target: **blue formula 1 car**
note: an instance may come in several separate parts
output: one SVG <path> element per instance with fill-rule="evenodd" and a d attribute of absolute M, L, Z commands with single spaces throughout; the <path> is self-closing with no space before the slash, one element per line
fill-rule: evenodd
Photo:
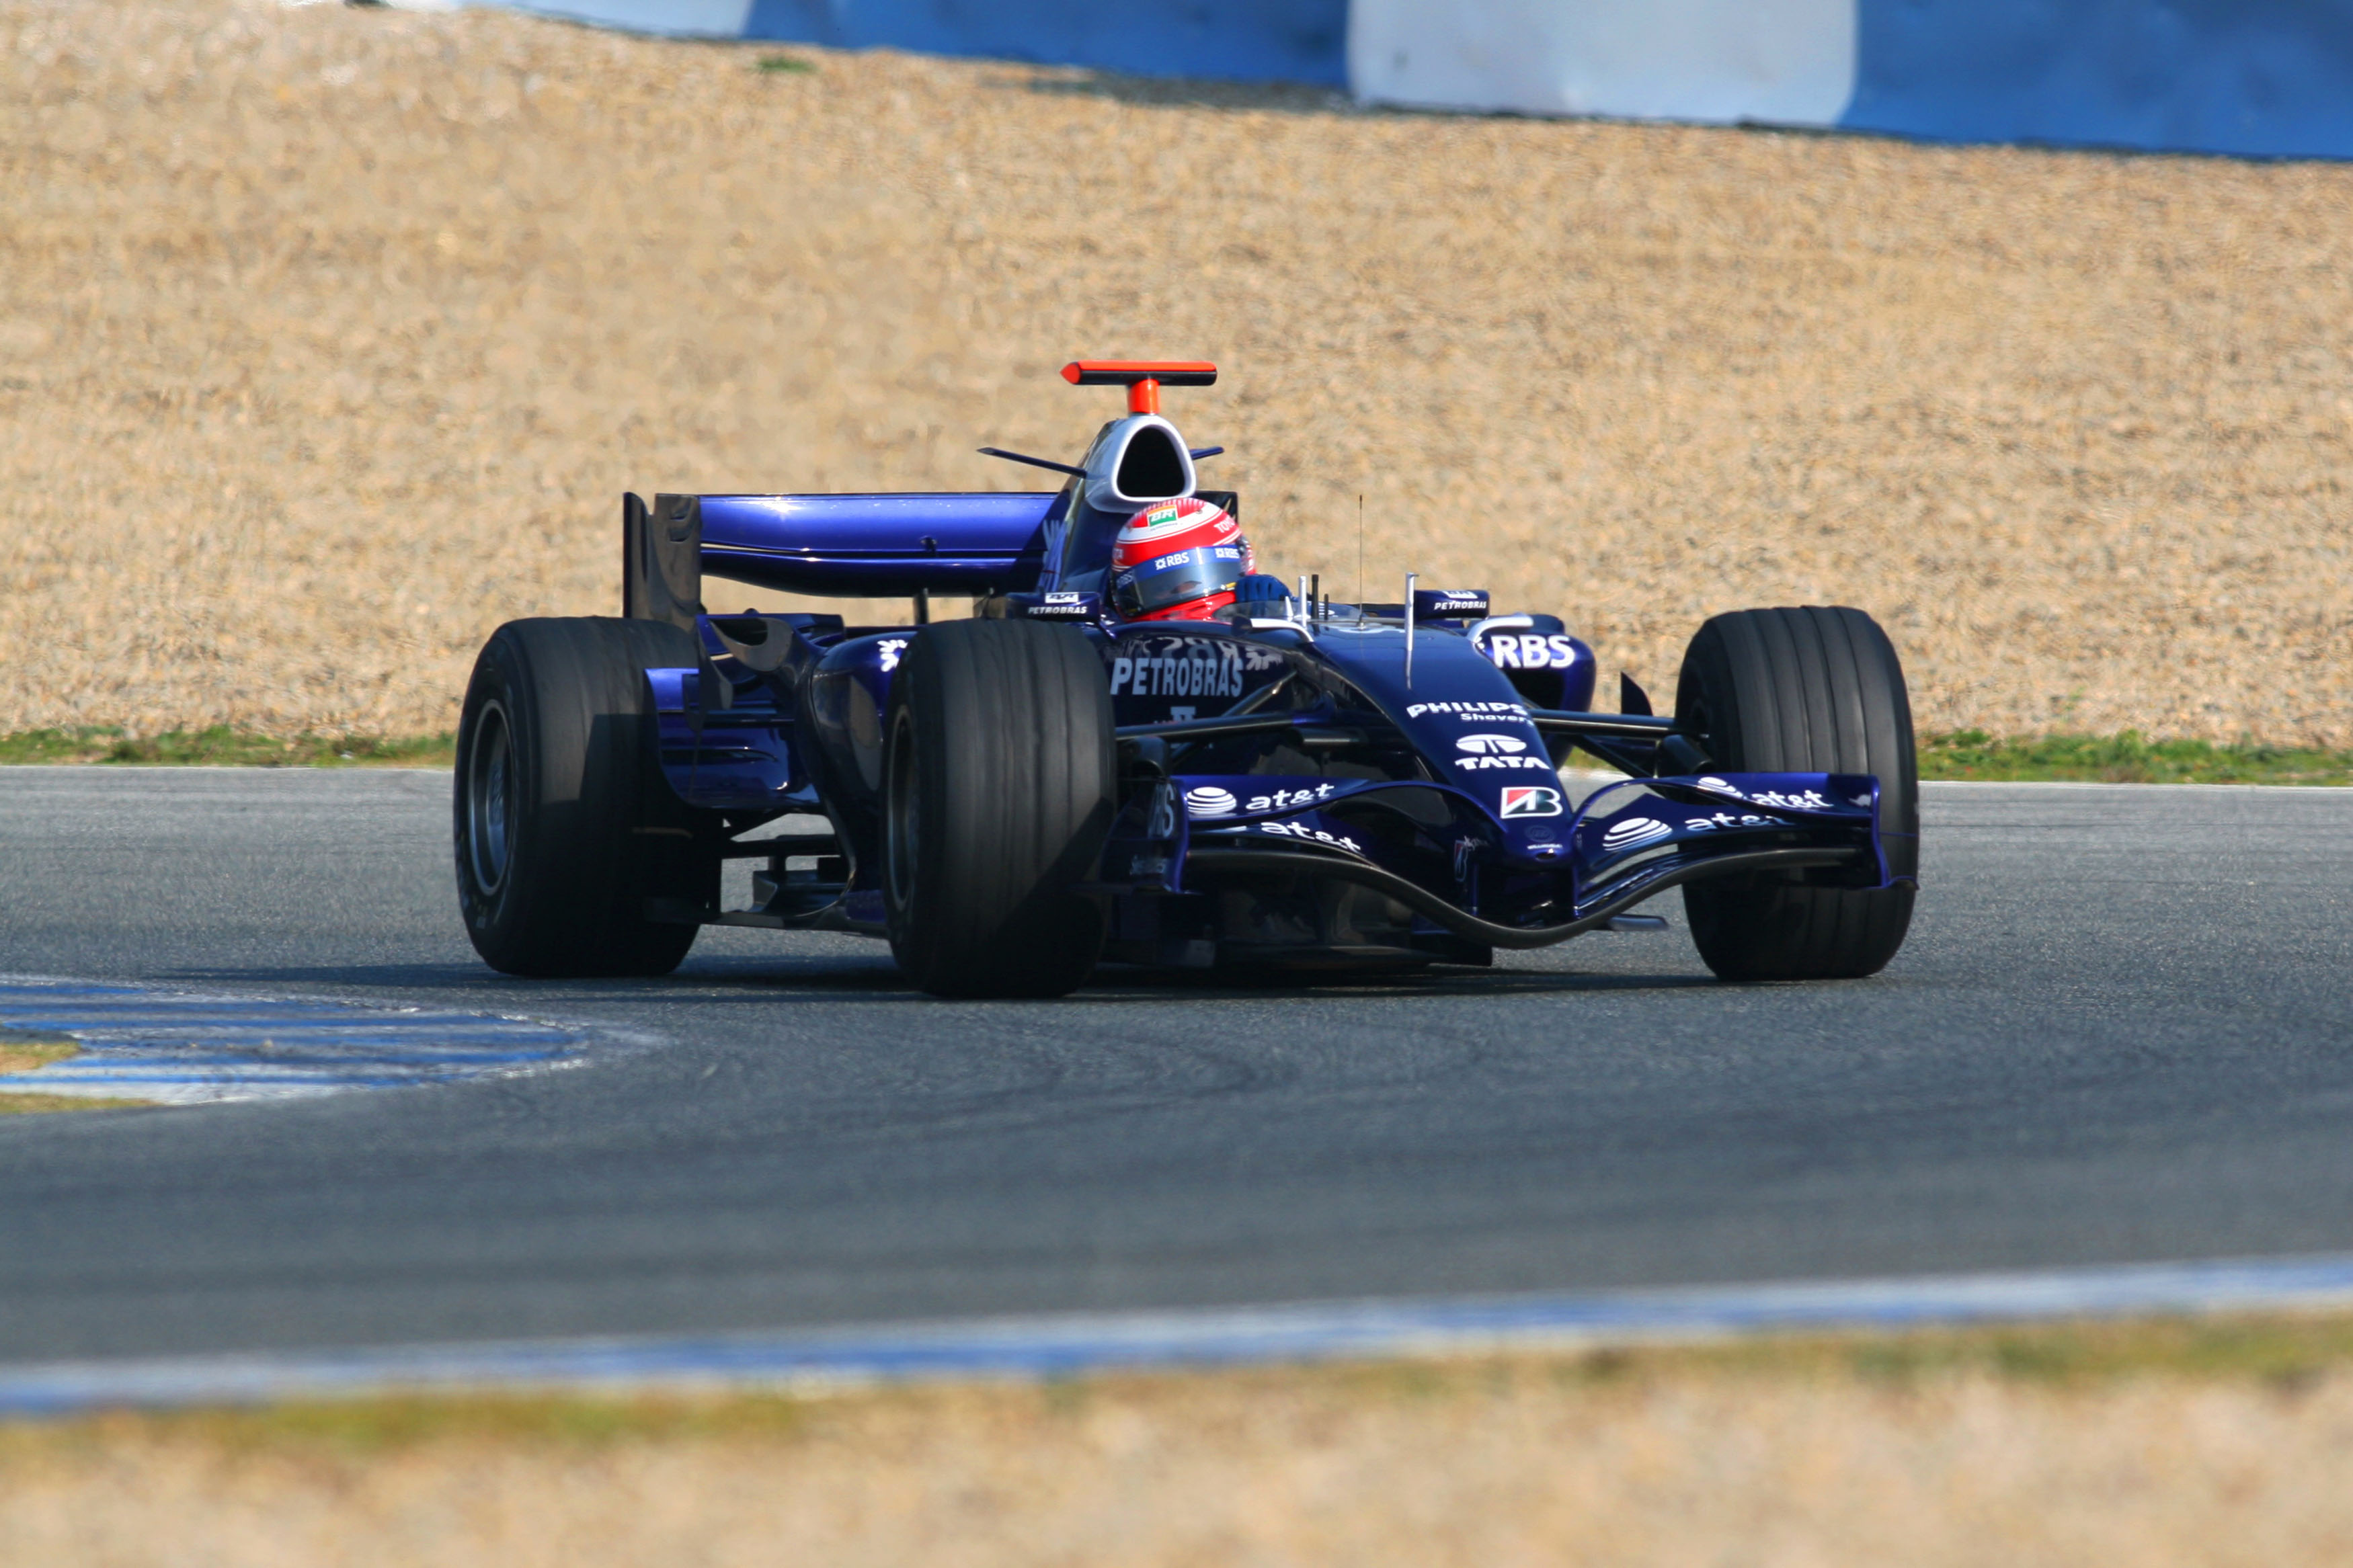
<path fill-rule="evenodd" d="M 703 924 L 883 936 L 915 985 L 948 996 L 1065 994 L 1107 960 L 1162 967 L 1486 964 L 1494 951 L 1663 922 L 1629 911 L 1680 886 L 1699 952 L 1720 976 L 1746 981 L 1862 976 L 1884 966 L 1905 937 L 1917 880 L 1916 763 L 1905 687 L 1894 649 L 1872 619 L 1853 608 L 1767 608 L 1716 615 L 1690 641 L 1670 719 L 1623 677 L 1618 712 L 1593 712 L 1594 653 L 1552 615 L 1492 613 L 1486 593 L 1407 588 L 1398 603 L 1349 605 L 1251 573 L 1208 619 L 1156 619 L 1124 613 L 1113 541 L 1146 509 L 1192 497 L 1239 516 L 1238 496 L 1196 488 L 1200 459 L 1158 407 L 1162 386 L 1209 384 L 1211 365 L 1079 363 L 1063 373 L 1077 384 L 1126 385 L 1130 412 L 1103 426 L 1077 464 L 981 450 L 1065 474 L 1058 492 L 626 497 L 623 617 L 516 620 L 499 628 L 480 654 L 464 701 L 455 777 L 455 858 L 465 923 L 484 960 L 517 975 L 662 974 L 678 965 Z M 834 615 L 706 611 L 706 575 L 804 595 L 911 597 L 913 625 L 849 626 Z M 747 907 L 722 908 L 723 864 L 754 860 Z M 936 595 L 970 595 L 973 618 L 930 622 Z M 1606 765 L 1564 772 L 1572 750 Z"/>

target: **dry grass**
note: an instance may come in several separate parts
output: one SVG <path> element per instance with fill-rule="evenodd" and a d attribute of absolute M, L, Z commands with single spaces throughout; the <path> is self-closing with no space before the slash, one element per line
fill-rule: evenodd
<path fill-rule="evenodd" d="M 56 1062 L 67 1059 L 79 1053 L 79 1045 L 69 1037 L 37 1031 L 0 1028 L 0 1075 L 30 1072 Z"/>
<path fill-rule="evenodd" d="M 0 1028 L 0 1076 L 30 1072 L 78 1055 L 81 1047 L 72 1037 L 37 1031 Z M 131 1107 L 146 1103 L 136 1100 L 62 1096 L 40 1092 L 9 1091 L 0 1088 L 0 1116 Z"/>
<path fill-rule="evenodd" d="M 1214 465 L 1273 563 L 1355 587 L 1355 496 L 1366 491 L 1372 574 L 1494 586 L 1571 622 L 1658 689 L 1703 614 L 1755 602 L 1852 601 L 1887 622 L 1911 667 L 1922 726 L 2353 743 L 2347 506 L 2353 458 L 2352 168 L 1970 149 L 1720 130 L 1359 113 L 1314 93 L 1149 88 L 1009 66 L 808 51 L 813 72 L 761 71 L 761 49 L 637 40 L 500 14 L 426 15 L 234 0 L 0 0 L 0 731 L 96 725 L 445 731 L 472 650 L 501 618 L 613 605 L 620 489 L 1023 486 L 1022 472 L 970 455 L 980 442 L 1067 452 L 1112 404 L 1051 376 L 1074 353 L 1214 355 L 1228 379 L 1171 405 L 1197 437 L 1235 448 Z"/>
<path fill-rule="evenodd" d="M 0 1431 L 0 1561 L 95 1567 L 232 1564 L 244 1568 L 647 1568 L 766 1563 L 1122 1568 L 1157 1565 L 1742 1564 L 1746 1568 L 1891 1563 L 1920 1568 L 2331 1564 L 2353 1556 L 2353 1381 L 2344 1322 L 2313 1325 L 2106 1327 L 1446 1363 L 1102 1379 L 1059 1385 L 889 1391 L 830 1399 L 402 1401 L 247 1415 L 110 1418 Z"/>

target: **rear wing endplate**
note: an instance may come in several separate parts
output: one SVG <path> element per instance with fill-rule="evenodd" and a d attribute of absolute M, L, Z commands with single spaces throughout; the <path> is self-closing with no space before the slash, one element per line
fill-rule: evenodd
<path fill-rule="evenodd" d="M 691 632 L 703 610 L 701 595 L 702 523 L 699 496 L 658 495 L 650 512 L 642 498 L 629 492 L 623 497 L 624 546 L 624 616 L 663 621 Z"/>

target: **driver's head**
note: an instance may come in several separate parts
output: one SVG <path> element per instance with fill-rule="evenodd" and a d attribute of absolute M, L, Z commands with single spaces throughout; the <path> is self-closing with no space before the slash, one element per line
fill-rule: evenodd
<path fill-rule="evenodd" d="M 1124 524 L 1113 543 L 1110 571 L 1112 605 L 1126 620 L 1207 619 L 1234 602 L 1237 583 L 1250 568 L 1250 551 L 1234 518 L 1219 507 L 1194 497 L 1148 507 Z"/>

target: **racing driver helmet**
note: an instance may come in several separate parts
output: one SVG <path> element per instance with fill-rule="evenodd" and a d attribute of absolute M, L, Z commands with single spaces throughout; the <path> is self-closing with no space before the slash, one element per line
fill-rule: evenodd
<path fill-rule="evenodd" d="M 1222 508 L 1198 498 L 1186 498 L 1145 508 L 1123 525 L 1113 542 L 1110 569 L 1112 606 L 1125 620 L 1203 620 L 1235 602 L 1237 584 L 1252 567 L 1252 552 L 1235 519 Z"/>

